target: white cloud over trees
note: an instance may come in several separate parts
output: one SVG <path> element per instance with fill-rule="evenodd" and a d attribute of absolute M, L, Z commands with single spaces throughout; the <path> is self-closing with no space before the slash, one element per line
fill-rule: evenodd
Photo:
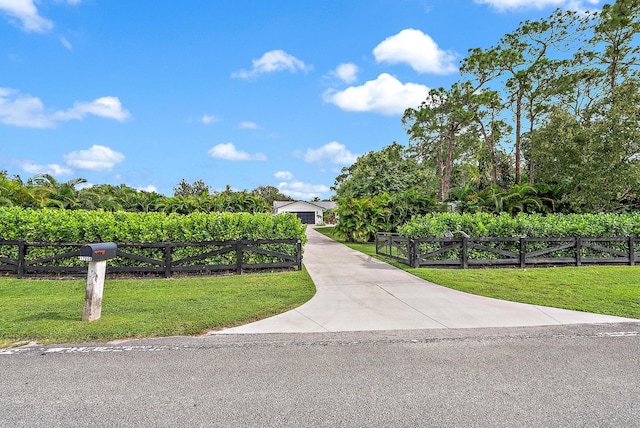
<path fill-rule="evenodd" d="M 36 175 L 41 174 L 49 174 L 53 176 L 67 176 L 73 174 L 75 169 L 94 171 L 111 171 L 117 164 L 121 163 L 126 159 L 123 154 L 105 146 L 99 145 L 93 145 L 89 149 L 83 150 L 73 151 L 63 156 L 65 163 L 64 165 L 53 163 L 42 165 L 31 160 L 27 160 L 18 162 L 22 170 L 28 173 Z"/>
<path fill-rule="evenodd" d="M 378 63 L 397 64 L 405 63 L 419 73 L 447 74 L 457 72 L 457 67 L 455 64 L 456 54 L 450 51 L 441 50 L 433 39 L 428 35 L 419 30 L 413 29 L 405 29 L 397 34 L 389 37 L 374 48 L 373 53 Z"/>
<path fill-rule="evenodd" d="M 289 180 L 293 179 L 294 175 L 289 171 L 277 171 L 274 175 L 274 177 L 283 180 Z"/>
<path fill-rule="evenodd" d="M 251 154 L 241 150 L 238 150 L 233 143 L 230 142 L 225 144 L 219 144 L 211 148 L 208 153 L 211 157 L 225 160 L 236 161 L 266 161 L 267 159 L 266 155 L 262 153 Z"/>
<path fill-rule="evenodd" d="M 473 0 L 479 4 L 486 4 L 502 12 L 521 9 L 542 9 L 550 7 L 553 8 L 560 8 L 574 10 L 585 10 L 593 7 L 599 4 L 601 0 Z"/>
<path fill-rule="evenodd" d="M 68 166 L 79 169 L 95 171 L 109 171 L 113 169 L 115 165 L 124 161 L 125 157 L 123 154 L 113 150 L 108 147 L 100 145 L 93 145 L 92 147 L 86 150 L 81 150 L 72 152 L 65 155 L 64 158 Z"/>
<path fill-rule="evenodd" d="M 331 191 L 328 186 L 320 184 L 312 184 L 299 181 L 293 181 L 289 182 L 282 182 L 277 186 L 280 192 L 295 199 L 310 199 L 316 197 L 320 197 L 322 194 Z"/>
<path fill-rule="evenodd" d="M 65 166 L 57 164 L 53 164 L 41 165 L 29 160 L 28 160 L 21 163 L 22 170 L 28 173 L 36 175 L 43 174 L 48 174 L 54 176 L 67 176 L 72 174 L 73 170 Z"/>
<path fill-rule="evenodd" d="M 369 81 L 360 86 L 349 87 L 341 91 L 330 89 L 323 94 L 324 101 L 333 104 L 346 111 L 365 112 L 372 112 L 387 115 L 393 115 L 402 114 L 406 108 L 419 106 L 421 102 L 425 100 L 429 91 L 427 86 L 414 83 L 403 83 L 388 73 L 382 73 L 374 80 Z"/>
<path fill-rule="evenodd" d="M 347 149 L 345 145 L 335 141 L 333 141 L 322 146 L 316 149 L 308 149 L 304 156 L 304 160 L 309 163 L 313 163 L 322 164 L 325 159 L 334 164 L 349 165 L 356 161 L 358 155 L 353 154 Z"/>

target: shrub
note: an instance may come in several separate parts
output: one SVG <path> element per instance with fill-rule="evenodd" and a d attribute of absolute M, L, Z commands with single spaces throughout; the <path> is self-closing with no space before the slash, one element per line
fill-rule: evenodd
<path fill-rule="evenodd" d="M 306 242 L 305 227 L 294 213 L 286 213 L 275 216 L 267 214 L 231 213 L 194 213 L 186 215 L 158 213 L 143 213 L 42 209 L 38 210 L 15 207 L 0 207 L 0 240 L 24 240 L 33 242 L 70 243 L 106 242 L 129 243 L 194 242 L 242 240 L 297 239 Z M 31 247 L 29 251 L 30 258 L 50 257 L 67 251 L 73 251 L 74 247 Z M 213 250 L 217 247 L 175 248 L 173 254 L 175 260 Z M 127 247 L 126 252 L 157 259 L 162 258 L 161 249 Z M 283 244 L 270 244 L 263 248 L 293 255 L 295 250 L 294 246 Z M 15 258 L 15 246 L 0 246 L 0 256 Z M 272 261 L 273 257 L 253 254 L 249 261 L 255 263 Z M 208 258 L 209 263 L 224 263 L 235 254 Z M 78 259 L 68 259 L 63 262 L 68 266 L 80 264 Z M 120 258 L 118 263 L 125 265 L 134 263 Z"/>
<path fill-rule="evenodd" d="M 551 214 L 547 215 L 518 213 L 515 217 L 504 213 L 497 215 L 482 213 L 468 214 L 448 213 L 433 213 L 413 218 L 397 230 L 402 236 L 411 237 L 443 237 L 445 231 L 450 231 L 459 237 L 462 231 L 472 237 L 518 237 L 522 236 L 535 237 L 621 237 L 633 235 L 640 235 L 640 213 L 610 214 Z"/>

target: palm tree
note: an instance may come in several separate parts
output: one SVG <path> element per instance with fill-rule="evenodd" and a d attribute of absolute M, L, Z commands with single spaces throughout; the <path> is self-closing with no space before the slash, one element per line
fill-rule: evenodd
<path fill-rule="evenodd" d="M 41 174 L 31 179 L 34 186 L 41 189 L 45 189 L 48 193 L 50 199 L 56 200 L 62 203 L 62 208 L 69 209 L 75 209 L 81 207 L 81 201 L 79 197 L 79 192 L 76 186 L 87 182 L 87 180 L 83 178 L 77 178 L 69 180 L 66 182 L 59 182 L 51 174 Z"/>

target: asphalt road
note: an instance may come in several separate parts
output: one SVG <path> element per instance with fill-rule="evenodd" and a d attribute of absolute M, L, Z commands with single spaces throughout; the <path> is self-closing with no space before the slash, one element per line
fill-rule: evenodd
<path fill-rule="evenodd" d="M 0 427 L 145 426 L 241 426 L 245 427 L 288 426 L 372 427 L 385 426 L 483 426 L 506 427 L 557 426 L 640 427 L 640 325 L 622 324 L 480 329 L 458 329 L 370 332 L 242 335 L 168 338 L 105 344 L 24 347 L 0 351 Z"/>

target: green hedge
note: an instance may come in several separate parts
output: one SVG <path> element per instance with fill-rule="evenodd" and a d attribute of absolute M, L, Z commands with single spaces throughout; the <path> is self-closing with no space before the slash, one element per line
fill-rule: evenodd
<path fill-rule="evenodd" d="M 295 214 L 287 213 L 275 216 L 267 214 L 231 213 L 194 213 L 186 215 L 158 213 L 141 213 L 43 209 L 39 210 L 14 207 L 0 207 L 0 240 L 24 240 L 33 242 L 72 243 L 106 242 L 129 243 L 184 242 L 198 242 L 240 240 L 299 239 L 306 243 L 305 227 Z M 68 251 L 73 251 L 74 247 L 29 247 L 29 259 L 53 256 Z M 173 252 L 174 261 L 216 249 L 215 247 L 175 248 Z M 162 258 L 162 249 L 129 248 L 125 251 L 147 257 L 158 259 Z M 295 246 L 284 244 L 267 244 L 261 248 L 295 255 Z M 235 253 L 211 257 L 206 260 L 211 264 L 224 264 L 235 260 Z M 263 263 L 275 261 L 273 257 L 257 254 L 246 256 L 245 263 Z M 0 246 L 0 257 L 17 258 L 17 246 Z M 82 263 L 76 258 L 44 264 L 72 266 Z M 121 266 L 146 264 L 118 258 L 112 264 Z"/>
<path fill-rule="evenodd" d="M 472 237 L 518 237 L 522 236 L 535 237 L 623 237 L 633 235 L 640 235 L 640 213 L 610 214 L 520 214 L 513 216 L 506 214 L 494 215 L 486 213 L 465 214 L 451 213 L 434 213 L 416 217 L 397 229 L 400 234 L 407 237 L 443 237 L 445 231 L 451 231 L 456 236 L 461 236 L 461 231 Z"/>
<path fill-rule="evenodd" d="M 38 210 L 15 207 L 0 207 L 0 240 L 12 240 L 23 239 L 29 241 L 86 243 L 91 242 L 186 242 L 219 241 L 245 239 L 271 239 L 292 238 L 305 239 L 305 227 L 294 214 L 285 214 L 274 216 L 267 214 L 227 213 L 194 213 L 186 215 L 158 213 L 142 213 L 91 211 L 78 211 L 43 209 Z"/>
<path fill-rule="evenodd" d="M 640 213 L 616 214 L 520 214 L 513 216 L 504 213 L 499 215 L 484 213 L 467 214 L 449 213 L 435 213 L 413 218 L 398 230 L 402 236 L 415 238 L 444 237 L 445 231 L 451 231 L 457 237 L 463 236 L 462 231 L 472 237 L 489 237 L 504 238 L 525 236 L 535 238 L 590 237 L 598 238 L 636 236 L 640 235 Z M 483 246 L 519 253 L 519 242 L 483 242 Z M 502 257 L 493 252 L 477 249 L 468 250 L 468 259 L 494 259 Z M 528 252 L 551 248 L 558 245 L 552 242 L 528 242 L 526 248 Z M 581 253 L 582 257 L 611 257 L 606 251 L 582 248 Z M 460 259 L 462 251 L 458 248 L 432 258 L 435 260 Z M 575 248 L 555 251 L 547 255 L 551 258 L 575 257 Z M 614 242 L 606 241 L 603 245 L 614 250 L 625 252 L 629 249 L 627 242 Z M 440 243 L 419 243 L 419 253 L 424 254 L 441 248 Z"/>

